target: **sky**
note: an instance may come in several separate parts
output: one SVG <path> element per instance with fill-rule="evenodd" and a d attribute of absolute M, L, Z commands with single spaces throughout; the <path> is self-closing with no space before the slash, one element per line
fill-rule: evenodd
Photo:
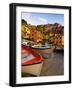
<path fill-rule="evenodd" d="M 64 25 L 64 14 L 58 14 L 44 13 L 31 13 L 27 12 L 29 13 L 22 12 L 21 16 L 21 20 L 22 19 L 26 20 L 28 24 L 35 25 L 40 25 L 43 24 L 41 25 L 46 24 L 50 23 L 51 24 L 58 23 L 62 25 Z"/>

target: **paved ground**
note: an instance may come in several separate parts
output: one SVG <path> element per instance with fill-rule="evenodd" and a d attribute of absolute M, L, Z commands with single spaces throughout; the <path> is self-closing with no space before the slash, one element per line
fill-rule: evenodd
<path fill-rule="evenodd" d="M 57 51 L 52 54 L 54 55 L 49 55 L 49 58 L 44 60 L 43 67 L 42 66 L 41 76 L 46 76 L 59 75 L 63 75 L 64 73 L 64 58 L 63 51 Z"/>

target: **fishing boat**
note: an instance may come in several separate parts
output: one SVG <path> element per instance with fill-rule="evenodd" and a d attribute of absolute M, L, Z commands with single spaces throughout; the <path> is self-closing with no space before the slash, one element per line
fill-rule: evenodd
<path fill-rule="evenodd" d="M 21 55 L 21 64 L 22 66 L 21 67 L 22 73 L 27 73 L 37 76 L 39 76 L 42 68 L 43 62 L 44 61 L 43 57 L 36 52 L 36 51 L 29 47 L 25 45 L 22 45 L 22 49 L 21 52 L 22 50 Z"/>
<path fill-rule="evenodd" d="M 37 53 L 38 53 L 43 56 L 43 58 L 47 59 L 48 57 L 49 59 L 49 55 L 52 56 L 53 56 L 53 52 L 55 47 L 51 45 L 46 45 L 48 46 L 36 47 L 31 47 L 37 51 Z"/>

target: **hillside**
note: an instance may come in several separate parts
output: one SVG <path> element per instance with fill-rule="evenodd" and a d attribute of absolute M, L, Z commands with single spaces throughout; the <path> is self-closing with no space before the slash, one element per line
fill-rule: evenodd
<path fill-rule="evenodd" d="M 23 20 L 22 21 L 22 39 L 25 39 L 33 41 L 37 43 L 45 44 L 45 43 L 59 46 L 64 46 L 64 26 L 60 25 L 62 24 L 57 23 L 51 24 L 37 25 L 32 25 L 27 23 L 27 21 Z"/>

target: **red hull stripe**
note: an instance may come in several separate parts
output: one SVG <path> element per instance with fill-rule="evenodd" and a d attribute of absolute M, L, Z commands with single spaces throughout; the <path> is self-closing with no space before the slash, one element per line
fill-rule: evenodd
<path fill-rule="evenodd" d="M 39 55 L 36 51 L 31 48 L 24 45 L 22 45 L 22 51 L 23 49 L 26 50 L 34 56 L 35 58 L 31 60 L 24 63 L 22 63 L 22 66 L 26 65 L 30 65 L 37 64 L 43 62 L 44 59 L 43 59 L 41 55 Z M 24 54 L 26 53 L 21 53 Z"/>

